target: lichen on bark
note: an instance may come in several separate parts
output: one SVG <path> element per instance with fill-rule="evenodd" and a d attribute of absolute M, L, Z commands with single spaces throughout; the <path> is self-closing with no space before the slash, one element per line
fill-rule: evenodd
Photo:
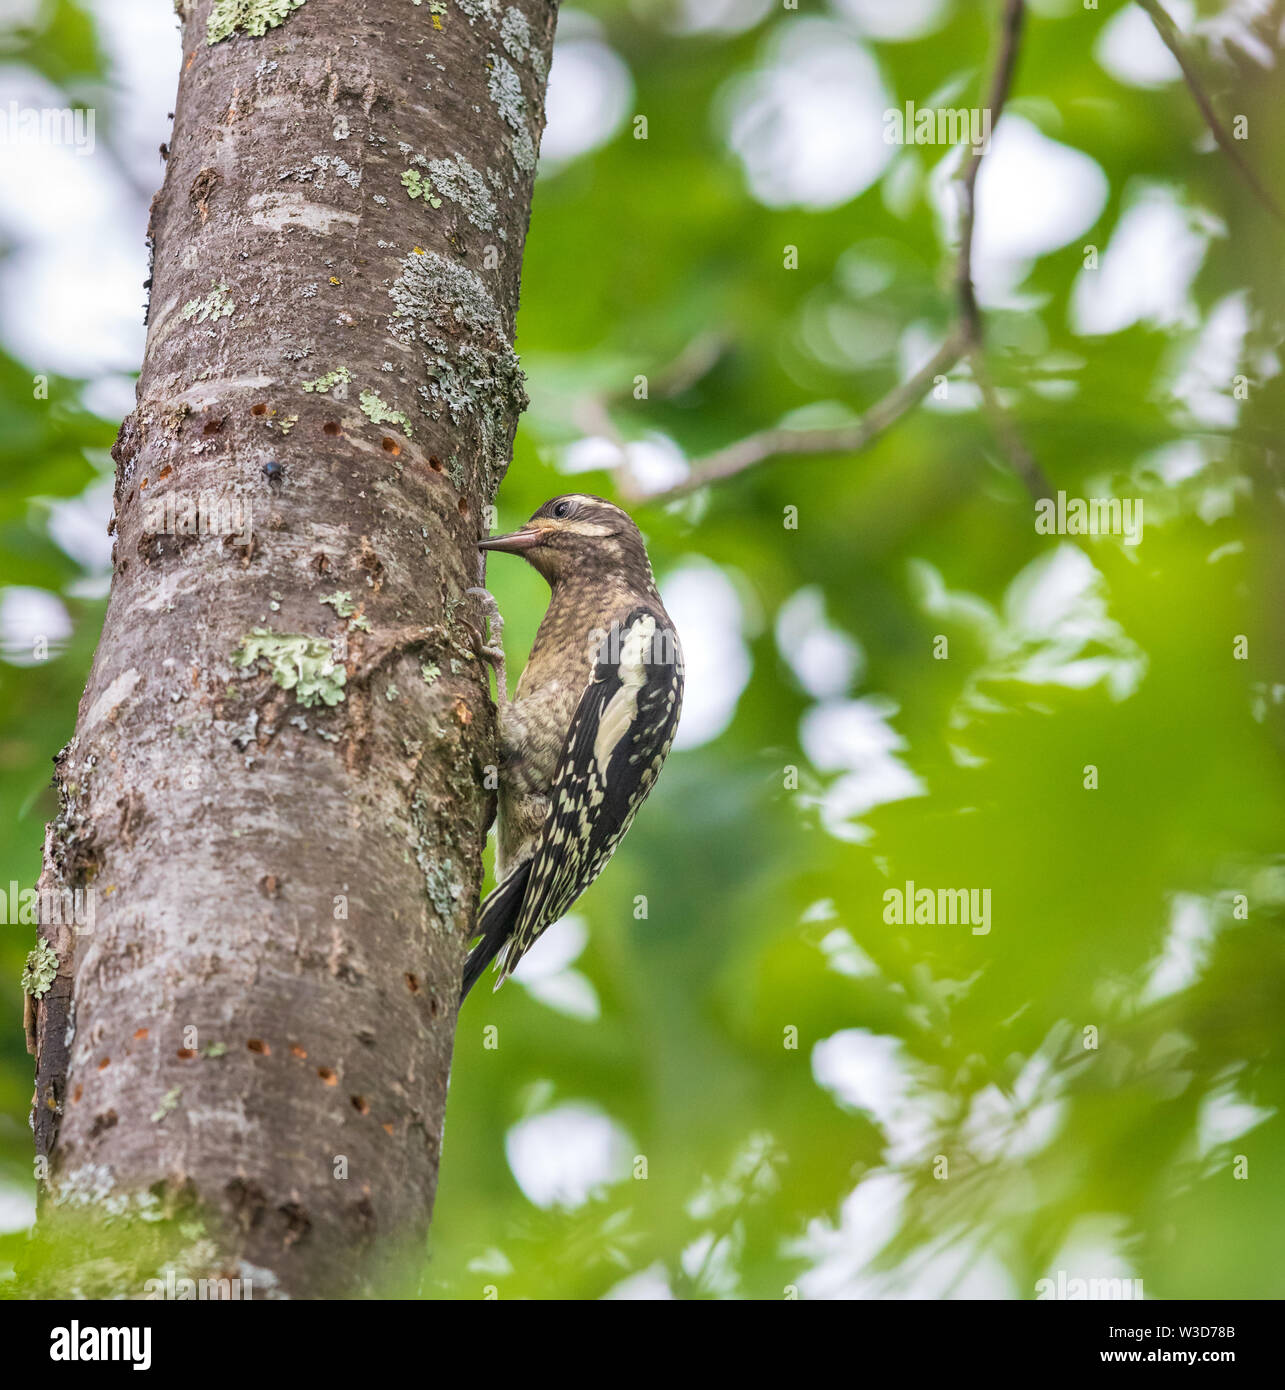
<path fill-rule="evenodd" d="M 268 30 L 281 24 L 290 14 L 303 6 L 306 0 L 214 0 L 207 23 L 207 42 L 213 45 L 239 32 L 251 37 L 262 37 Z"/>
<path fill-rule="evenodd" d="M 201 1274 L 256 1270 L 256 1296 L 306 1296 L 374 1290 L 399 1252 L 419 1257 L 435 1188 L 460 971 L 481 882 L 481 850 L 494 803 L 483 770 L 495 761 L 493 714 L 468 591 L 480 579 L 477 539 L 507 463 L 524 394 L 513 340 L 532 171 L 489 168 L 514 131 L 489 98 L 489 61 L 522 27 L 482 0 L 431 37 L 435 60 L 451 77 L 424 91 L 424 20 L 405 0 L 368 0 L 360 7 L 264 0 L 186 4 L 184 57 L 169 164 L 148 228 L 155 250 L 149 333 L 137 402 L 116 443 L 114 578 L 104 628 L 73 738 L 56 764 L 61 813 L 47 832 L 42 888 L 98 891 L 93 932 L 41 925 L 40 998 L 28 997 L 37 1067 L 33 1128 L 48 1175 L 41 1193 L 40 1240 L 66 1228 L 85 1254 L 65 1287 L 134 1297 L 160 1263 Z M 162 489 L 236 505 L 253 520 L 245 535 L 167 534 L 147 524 Z M 528 61 L 515 70 L 530 138 L 537 139 L 556 8 L 549 0 L 518 0 L 529 34 Z M 404 196 L 405 146 L 443 160 L 442 207 Z M 172 1244 L 144 1243 L 133 1262 L 112 1233 L 172 1216 Z"/>

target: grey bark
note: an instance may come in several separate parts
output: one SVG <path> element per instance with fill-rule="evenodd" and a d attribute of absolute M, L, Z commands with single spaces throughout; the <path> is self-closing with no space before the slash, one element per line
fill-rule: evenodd
<path fill-rule="evenodd" d="M 182 6 L 184 56 L 166 179 L 153 205 L 154 282 L 139 399 L 116 444 L 115 571 L 104 629 L 72 739 L 56 764 L 62 811 L 48 832 L 42 889 L 90 891 L 95 921 L 88 933 L 46 920 L 39 930 L 59 954 L 58 977 L 33 1009 L 36 1150 L 47 1162 L 40 1224 L 184 1213 L 180 1274 L 252 1278 L 256 1295 L 319 1296 L 371 1289 L 396 1255 L 421 1250 L 434 1196 L 461 967 L 480 889 L 482 847 L 494 804 L 483 770 L 495 760 L 487 671 L 475 653 L 477 549 L 525 400 L 512 342 L 556 0 L 425 0 L 195 0 Z M 64 1292 L 139 1294 L 144 1269 L 120 1264 L 69 1271 Z M 258 37 L 219 30 L 256 16 L 279 20 Z"/>

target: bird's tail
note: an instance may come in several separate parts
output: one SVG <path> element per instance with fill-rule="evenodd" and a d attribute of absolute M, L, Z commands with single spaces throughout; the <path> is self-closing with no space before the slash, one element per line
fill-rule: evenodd
<path fill-rule="evenodd" d="M 460 999 L 461 1005 L 471 989 L 511 936 L 521 908 L 532 864 L 529 858 L 487 896 L 479 912 L 475 933 L 480 939 L 470 952 L 466 962 Z"/>

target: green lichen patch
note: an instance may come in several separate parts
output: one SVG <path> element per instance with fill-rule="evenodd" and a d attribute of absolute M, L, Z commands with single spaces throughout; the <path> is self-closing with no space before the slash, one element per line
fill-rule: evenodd
<path fill-rule="evenodd" d="M 514 161 L 520 171 L 528 173 L 534 170 L 536 160 L 535 147 L 528 125 L 526 101 L 518 74 L 506 58 L 493 53 L 488 56 L 489 73 L 488 82 L 489 94 L 502 119 L 513 132 L 511 144 Z"/>
<path fill-rule="evenodd" d="M 410 329 L 418 330 L 420 337 L 430 326 L 449 327 L 453 322 L 475 331 L 494 332 L 500 328 L 499 311 L 485 283 L 479 275 L 432 252 L 412 253 L 402 262 L 402 272 L 388 293 L 395 300 L 394 329 L 402 336 Z"/>
<path fill-rule="evenodd" d="M 428 380 L 417 388 L 424 413 L 437 420 L 447 414 L 456 426 L 472 416 L 479 424 L 489 485 L 497 485 L 506 465 L 513 425 L 527 402 L 521 368 L 503 329 L 500 312 L 483 279 L 472 271 L 430 252 L 413 252 L 403 261 L 402 272 L 389 291 L 397 306 L 389 322 L 394 335 L 408 347 L 419 347 Z M 477 340 L 460 342 L 460 327 L 469 330 Z"/>
<path fill-rule="evenodd" d="M 182 1091 L 182 1087 L 174 1087 L 165 1094 L 151 1117 L 152 1123 L 160 1123 L 178 1106 Z"/>
<path fill-rule="evenodd" d="M 36 999 L 43 998 L 53 984 L 58 968 L 58 957 L 56 952 L 45 940 L 40 940 L 35 948 L 28 953 L 21 977 L 21 985 L 24 992 Z"/>
<path fill-rule="evenodd" d="M 338 660 L 331 644 L 320 638 L 297 634 L 279 634 L 267 629 L 256 629 L 242 638 L 230 658 L 232 665 L 248 669 L 260 660 L 267 661 L 274 684 L 284 689 L 294 691 L 297 703 L 307 709 L 322 703 L 332 707 L 345 699 L 346 669 Z"/>
<path fill-rule="evenodd" d="M 362 180 L 362 171 L 351 166 L 341 156 L 322 154 L 313 156 L 311 164 L 322 171 L 333 171 L 335 175 L 355 189 L 360 187 Z M 302 178 L 303 171 L 299 171 Z"/>
<path fill-rule="evenodd" d="M 400 181 L 405 189 L 409 198 L 413 200 L 422 198 L 427 204 L 434 208 L 442 207 L 442 199 L 436 196 L 431 179 L 416 169 L 412 168 L 403 172 Z"/>
<path fill-rule="evenodd" d="M 497 215 L 497 205 L 482 176 L 461 154 L 452 159 L 430 161 L 428 167 L 435 187 L 446 197 L 461 207 L 471 223 L 483 231 L 493 229 Z"/>
<path fill-rule="evenodd" d="M 467 415 L 477 419 L 486 462 L 492 473 L 488 486 L 492 492 L 497 488 L 507 462 L 513 424 L 528 404 L 523 375 L 515 353 L 506 345 L 499 351 L 483 350 L 467 344 L 459 349 L 454 360 L 444 355 L 437 357 L 432 380 L 424 390 L 429 399 L 445 407 L 453 423 L 460 424 Z M 462 459 L 452 458 L 451 477 L 460 490 L 467 484 L 468 470 Z"/>
<path fill-rule="evenodd" d="M 362 615 L 356 614 L 355 604 L 349 591 L 336 591 L 336 593 L 321 597 L 320 602 L 333 607 L 338 616 L 347 619 L 349 628 L 369 633 L 373 630 L 369 619 Z"/>
<path fill-rule="evenodd" d="M 345 367 L 340 367 L 312 381 L 302 383 L 302 388 L 305 392 L 327 394 L 336 386 L 349 383 L 352 379 L 351 372 Z"/>
<path fill-rule="evenodd" d="M 231 316 L 237 305 L 229 298 L 229 287 L 225 284 L 213 285 L 209 294 L 202 299 L 194 299 L 185 304 L 181 312 L 181 317 L 186 321 L 201 323 Z"/>
<path fill-rule="evenodd" d="M 207 43 L 212 46 L 238 32 L 253 37 L 262 37 L 268 29 L 278 26 L 294 11 L 302 7 L 306 0 L 216 0 L 207 21 Z"/>
<path fill-rule="evenodd" d="M 410 845 L 423 876 L 426 894 L 442 927 L 448 930 L 453 925 L 464 892 L 462 883 L 458 879 L 452 859 L 440 857 L 433 849 L 433 841 L 429 833 L 429 814 L 427 802 L 422 792 L 417 792 L 412 800 L 410 820 Z"/>
<path fill-rule="evenodd" d="M 350 591 L 336 591 L 335 593 L 322 597 L 319 602 L 333 607 L 338 616 L 345 618 L 349 617 L 355 612 L 355 608 Z"/>
<path fill-rule="evenodd" d="M 502 19 L 500 29 L 501 42 L 507 53 L 517 62 L 525 58 L 531 45 L 531 35 L 528 21 L 521 11 L 514 7 L 509 7 L 505 12 Z"/>
<path fill-rule="evenodd" d="M 412 426 L 407 416 L 402 412 L 394 410 L 385 403 L 377 392 L 368 389 L 361 391 L 359 398 L 360 408 L 373 423 L 390 423 L 398 425 L 408 437 L 412 437 Z"/>

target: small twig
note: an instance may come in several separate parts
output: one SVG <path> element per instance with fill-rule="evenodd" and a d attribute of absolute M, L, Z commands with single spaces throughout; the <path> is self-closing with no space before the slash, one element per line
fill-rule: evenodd
<path fill-rule="evenodd" d="M 572 422 L 586 435 L 592 435 L 607 439 L 620 450 L 623 463 L 626 441 L 614 422 L 609 409 L 609 396 L 597 393 L 588 393 L 576 400 L 572 410 Z"/>
<path fill-rule="evenodd" d="M 975 188 L 986 146 L 976 147 L 959 179 L 962 198 L 960 247 L 954 277 L 958 318 L 933 358 L 906 381 L 894 388 L 853 424 L 829 429 L 799 429 L 773 428 L 755 433 L 695 462 L 688 477 L 673 487 L 649 494 L 633 488 L 622 470 L 617 482 L 627 501 L 665 503 L 781 455 L 853 453 L 865 448 L 921 401 L 937 379 L 966 357 L 970 362 L 988 417 L 1013 470 L 1036 499 L 1052 495 L 1051 486 L 1003 408 L 983 360 L 981 319 L 972 282 L 972 247 L 975 219 Z M 1016 66 L 1025 11 L 1024 0 L 1006 0 L 999 49 L 987 97 L 993 131 L 1007 102 Z"/>
<path fill-rule="evenodd" d="M 760 1156 L 747 1176 L 744 1185 L 733 1202 L 727 1205 L 718 1219 L 712 1222 L 709 1231 L 710 1241 L 700 1265 L 695 1274 L 690 1276 L 678 1265 L 678 1282 L 689 1288 L 695 1295 L 700 1293 L 702 1284 L 709 1273 L 716 1250 L 735 1230 L 736 1224 L 754 1195 L 754 1186 L 759 1174 L 766 1165 L 770 1171 L 772 1155 L 770 1151 Z"/>
<path fill-rule="evenodd" d="M 975 149 L 959 180 L 961 202 L 960 247 L 955 280 L 961 328 L 965 339 L 964 351 L 981 394 L 983 406 L 999 444 L 1014 471 L 1036 501 L 1053 496 L 1051 484 L 1036 460 L 1026 447 L 1017 428 L 997 395 L 985 357 L 983 327 L 972 278 L 972 259 L 976 214 L 976 182 L 986 148 Z M 999 52 L 987 100 L 993 131 L 1008 100 L 1016 67 L 1025 12 L 1024 0 L 1006 0 Z"/>
<path fill-rule="evenodd" d="M 692 388 L 709 373 L 722 357 L 727 348 L 727 342 L 722 334 L 708 331 L 700 334 L 685 346 L 675 359 L 651 375 L 648 384 L 648 398 L 670 399 Z M 617 487 L 624 497 L 637 497 L 628 470 L 628 442 L 617 427 L 611 413 L 611 404 L 628 396 L 627 390 L 593 393 L 577 401 L 574 413 L 575 422 L 587 434 L 594 434 L 606 439 L 619 451 L 619 462 L 613 470 Z"/>
<path fill-rule="evenodd" d="M 1052 485 L 1039 464 L 1026 447 L 1009 413 L 1002 404 L 992 381 L 980 346 L 974 346 L 969 353 L 969 361 L 982 398 L 983 406 L 1000 445 L 1011 466 L 1036 501 L 1054 497 Z"/>
<path fill-rule="evenodd" d="M 682 394 L 703 379 L 719 363 L 729 345 L 723 334 L 711 330 L 701 333 L 689 343 L 671 363 L 652 376 L 650 382 L 650 392 L 664 400 Z"/>
<path fill-rule="evenodd" d="M 963 333 L 956 326 L 930 360 L 911 377 L 893 389 L 852 424 L 822 429 L 771 428 L 746 437 L 694 463 L 687 479 L 664 491 L 638 494 L 626 491 L 631 501 L 661 502 L 684 496 L 708 484 L 730 477 L 779 455 L 846 453 L 860 451 L 896 422 L 925 396 L 938 378 L 958 362 L 964 347 Z"/>
<path fill-rule="evenodd" d="M 1161 39 L 1179 65 L 1192 96 L 1219 147 L 1241 174 L 1264 207 L 1279 221 L 1285 222 L 1285 212 L 1274 196 L 1262 183 L 1239 149 L 1214 109 L 1203 83 L 1172 19 L 1157 0 L 1138 0 L 1139 5 L 1149 16 Z"/>
<path fill-rule="evenodd" d="M 980 318 L 972 282 L 972 248 L 975 218 L 975 190 L 977 179 L 987 148 L 983 145 L 976 147 L 959 180 L 962 204 L 959 257 L 956 269 L 956 288 L 963 325 L 969 344 L 981 342 Z M 1010 92 L 1018 55 L 1025 9 L 1024 0 L 1006 0 L 1003 18 L 999 53 L 987 99 L 987 109 L 991 115 L 991 132 L 997 126 Z"/>

